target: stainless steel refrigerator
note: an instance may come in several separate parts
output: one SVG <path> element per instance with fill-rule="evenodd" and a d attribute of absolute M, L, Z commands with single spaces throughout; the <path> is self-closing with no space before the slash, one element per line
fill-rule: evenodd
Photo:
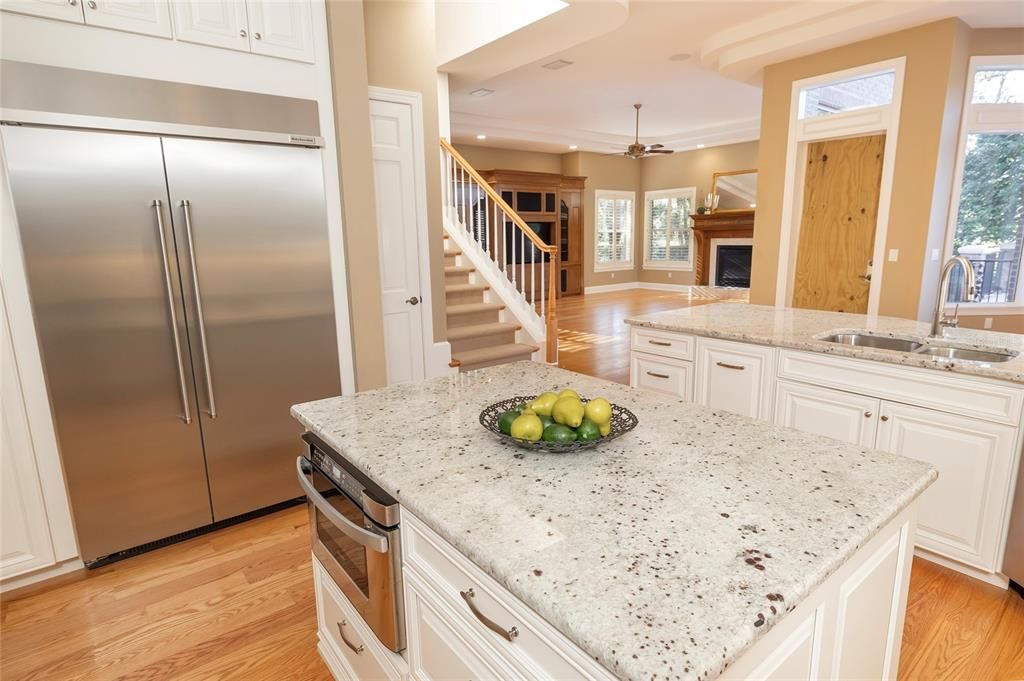
<path fill-rule="evenodd" d="M 289 415 L 290 404 L 338 394 L 340 387 L 320 149 L 292 146 L 37 127 L 3 125 L 2 133 L 38 337 L 81 553 L 86 563 L 300 496 L 292 468 L 301 430 Z"/>

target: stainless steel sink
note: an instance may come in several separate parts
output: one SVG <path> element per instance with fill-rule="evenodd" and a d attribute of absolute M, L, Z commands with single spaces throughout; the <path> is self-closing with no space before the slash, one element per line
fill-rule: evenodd
<path fill-rule="evenodd" d="M 884 349 L 905 352 L 912 352 L 922 347 L 922 343 L 911 340 L 869 334 L 853 333 L 838 333 L 823 338 L 823 341 L 846 345 Z"/>
<path fill-rule="evenodd" d="M 956 360 L 995 363 L 1005 362 L 1013 359 L 1015 355 L 1001 352 L 944 346 L 927 346 L 916 349 L 915 354 Z"/>

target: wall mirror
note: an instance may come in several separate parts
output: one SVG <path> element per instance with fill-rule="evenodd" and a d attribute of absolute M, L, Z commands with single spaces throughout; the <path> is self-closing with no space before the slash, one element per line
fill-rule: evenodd
<path fill-rule="evenodd" d="M 757 168 L 735 171 L 713 173 L 712 194 L 718 195 L 719 200 L 716 212 L 727 212 L 754 209 L 756 204 L 757 184 Z"/>

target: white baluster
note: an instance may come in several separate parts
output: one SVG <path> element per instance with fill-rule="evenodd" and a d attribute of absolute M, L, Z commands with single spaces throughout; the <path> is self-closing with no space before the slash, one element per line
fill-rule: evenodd
<path fill-rule="evenodd" d="M 545 272 L 549 264 L 545 260 L 544 253 L 541 257 L 540 295 L 541 299 L 540 312 L 539 311 L 542 321 L 545 317 L 545 294 L 546 290 L 545 285 Z M 548 255 L 549 259 L 550 255 Z"/>
<path fill-rule="evenodd" d="M 519 260 L 520 266 L 520 279 L 521 291 L 525 298 L 525 239 L 525 232 L 520 229 L 520 256 Z"/>

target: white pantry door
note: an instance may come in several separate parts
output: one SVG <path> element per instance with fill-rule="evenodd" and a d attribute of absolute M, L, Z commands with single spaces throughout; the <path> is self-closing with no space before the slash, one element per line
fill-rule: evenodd
<path fill-rule="evenodd" d="M 383 311 L 388 385 L 419 381 L 425 378 L 424 365 L 419 256 L 419 238 L 413 124 L 413 107 L 407 104 L 371 99 L 370 108 Z"/>

